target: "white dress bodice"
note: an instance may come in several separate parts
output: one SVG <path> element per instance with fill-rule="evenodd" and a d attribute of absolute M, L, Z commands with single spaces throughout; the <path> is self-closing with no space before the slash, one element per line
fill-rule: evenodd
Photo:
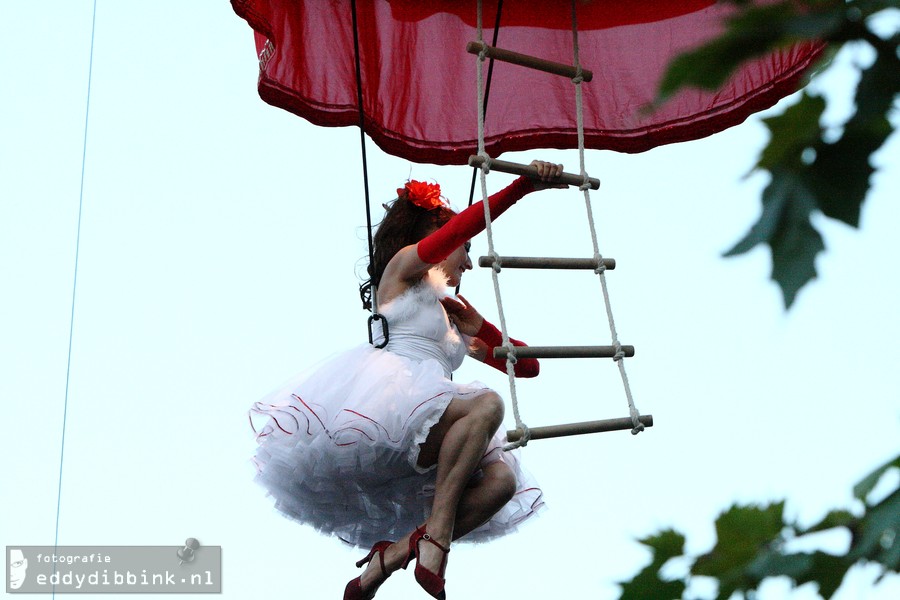
<path fill-rule="evenodd" d="M 388 321 L 388 343 L 385 350 L 418 362 L 428 359 L 434 359 L 441 365 L 447 377 L 460 366 L 467 353 L 467 342 L 450 321 L 440 301 L 446 294 L 446 281 L 440 272 L 433 268 L 423 280 L 381 307 L 379 311 Z M 374 323 L 373 340 L 380 345 L 384 339 L 382 330 Z"/>

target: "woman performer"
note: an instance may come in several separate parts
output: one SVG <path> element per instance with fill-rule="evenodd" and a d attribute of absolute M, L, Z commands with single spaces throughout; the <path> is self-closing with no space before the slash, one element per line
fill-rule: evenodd
<path fill-rule="evenodd" d="M 481 541 L 504 535 L 543 505 L 541 492 L 520 467 L 516 452 L 502 452 L 504 404 L 498 395 L 479 382 L 459 384 L 449 378 L 467 353 L 505 372 L 505 360 L 493 359 L 491 349 L 502 344 L 501 333 L 461 296 L 449 298 L 445 289 L 457 286 L 465 272 L 473 267 L 468 255 L 469 239 L 484 229 L 484 209 L 481 201 L 457 215 L 446 204 L 437 185 L 412 181 L 401 188 L 375 233 L 373 261 L 367 269 L 371 279 L 362 286 L 365 307 L 369 309 L 367 290 L 377 286 L 381 315 L 388 321 L 388 343 L 382 350 L 367 344 L 331 358 L 254 405 L 250 413 L 267 417 L 258 432 L 257 480 L 267 488 L 283 514 L 372 551 L 356 565 L 369 567 L 346 585 L 344 600 L 370 599 L 390 574 L 416 558 L 415 579 L 433 598 L 445 598 L 444 573 L 451 540 Z M 539 179 L 520 178 L 488 200 L 492 220 L 530 191 L 566 186 L 554 183 L 563 166 L 534 160 Z M 539 373 L 536 359 L 520 359 L 515 366 L 516 376 L 533 377 Z M 375 343 L 384 342 L 383 333 L 375 332 Z"/>

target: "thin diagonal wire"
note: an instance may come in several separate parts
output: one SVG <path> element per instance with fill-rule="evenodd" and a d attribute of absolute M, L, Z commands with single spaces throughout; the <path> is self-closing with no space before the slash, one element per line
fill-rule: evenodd
<path fill-rule="evenodd" d="M 92 74 L 96 25 L 97 0 L 94 0 L 92 12 L 91 39 L 89 59 L 88 80 L 84 127 L 78 217 L 77 221 L 75 251 L 71 300 L 70 319 L 64 399 L 58 481 L 56 516 L 54 536 L 54 549 L 58 546 L 60 520 L 67 418 L 71 373 L 71 364 L 74 333 L 74 325 L 80 249 L 81 225 L 82 221 L 86 165 L 86 155 L 92 82 Z M 51 598 L 55 598 L 55 586 L 52 586 Z"/>
<path fill-rule="evenodd" d="M 632 433 L 636 434 L 644 430 L 644 426 L 639 421 L 640 414 L 635 405 L 623 360 L 624 355 L 619 341 L 611 306 L 605 273 L 605 269 L 602 265 L 597 232 L 590 200 L 590 190 L 587 183 L 588 177 L 585 166 L 585 141 L 584 130 L 582 81 L 578 37 L 576 1 L 572 0 L 571 5 L 573 40 L 573 59 L 577 74 L 573 80 L 575 91 L 580 172 L 585 183 L 581 187 L 584 195 L 589 227 L 591 234 L 594 253 L 594 257 L 598 265 L 596 271 L 599 276 L 613 345 L 616 349 L 615 359 L 623 384 L 633 426 Z"/>
<path fill-rule="evenodd" d="M 495 262 L 495 267 L 492 271 L 492 278 L 501 329 L 503 347 L 507 347 L 507 354 L 506 369 L 509 381 L 511 402 L 517 428 L 523 430 L 523 436 L 515 442 L 506 445 L 503 449 L 507 451 L 526 445 L 530 439 L 530 430 L 522 421 L 519 410 L 515 381 L 514 367 L 516 359 L 514 346 L 510 342 L 508 334 L 504 309 L 500 291 L 497 265 L 498 257 L 494 250 L 494 246 L 491 223 L 491 217 L 486 184 L 486 175 L 490 165 L 490 157 L 485 153 L 484 134 L 484 103 L 483 62 L 485 58 L 482 52 L 476 59 L 478 134 L 478 154 L 486 159 L 484 165 L 480 170 L 480 180 L 485 217 L 485 226 L 488 243 L 488 253 Z M 483 43 L 482 12 L 482 0 L 478 0 L 477 31 L 478 41 Z"/>

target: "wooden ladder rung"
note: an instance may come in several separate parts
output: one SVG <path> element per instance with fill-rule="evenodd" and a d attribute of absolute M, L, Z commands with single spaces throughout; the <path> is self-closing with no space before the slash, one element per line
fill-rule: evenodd
<path fill-rule="evenodd" d="M 529 428 L 531 440 L 604 432 L 634 429 L 633 420 L 629 417 L 611 419 Z M 519 441 L 524 433 L 521 429 L 507 431 L 507 439 L 511 442 Z M 653 427 L 653 415 L 641 415 L 637 420 L 646 427 Z"/>
<path fill-rule="evenodd" d="M 487 45 L 482 42 L 474 41 L 468 43 L 466 49 L 468 53 L 477 55 L 484 51 L 488 58 L 518 65 L 574 79 L 578 75 L 577 70 L 574 66 L 547 60 Z M 581 73 L 584 82 L 590 82 L 593 76 L 592 71 L 582 68 Z"/>
<path fill-rule="evenodd" d="M 516 358 L 611 358 L 615 356 L 616 346 L 516 346 L 515 351 Z M 498 358 L 507 358 L 508 349 L 502 346 L 493 348 L 493 357 Z M 635 353 L 634 345 L 621 345 L 625 357 L 633 357 Z"/>
<path fill-rule="evenodd" d="M 537 168 L 532 166 L 495 159 L 491 159 L 490 165 L 490 169 L 498 171 L 517 175 L 521 175 L 535 179 L 539 179 Z M 583 182 L 583 178 L 579 175 L 564 172 L 553 181 L 573 186 L 581 186 Z M 470 155 L 468 162 L 469 166 L 476 167 L 481 167 L 485 161 L 484 157 L 476 155 Z M 600 183 L 599 179 L 593 178 L 588 178 L 590 189 L 595 190 L 599 189 Z"/>
<path fill-rule="evenodd" d="M 594 270 L 598 265 L 597 259 L 589 258 L 532 257 L 500 256 L 500 268 L 547 269 L 577 269 Z M 493 267 L 493 259 L 488 256 L 481 256 L 478 261 L 479 267 Z M 602 258 L 601 262 L 608 271 L 616 268 L 616 259 Z"/>

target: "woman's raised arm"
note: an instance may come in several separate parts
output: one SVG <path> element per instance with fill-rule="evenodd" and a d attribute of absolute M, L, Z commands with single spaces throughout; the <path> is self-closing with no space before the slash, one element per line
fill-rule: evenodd
<path fill-rule="evenodd" d="M 402 249 L 391 259 L 386 268 L 381 282 L 382 296 L 385 301 L 402 292 L 405 288 L 419 280 L 432 266 L 441 262 L 471 238 L 484 230 L 485 224 L 483 203 L 479 201 L 458 214 L 441 227 L 416 244 Z M 499 192 L 489 197 L 488 202 L 492 221 L 525 195 L 533 191 L 566 186 L 552 182 L 563 172 L 562 165 L 541 161 L 532 161 L 531 165 L 536 167 L 540 176 L 537 180 L 521 177 Z"/>

